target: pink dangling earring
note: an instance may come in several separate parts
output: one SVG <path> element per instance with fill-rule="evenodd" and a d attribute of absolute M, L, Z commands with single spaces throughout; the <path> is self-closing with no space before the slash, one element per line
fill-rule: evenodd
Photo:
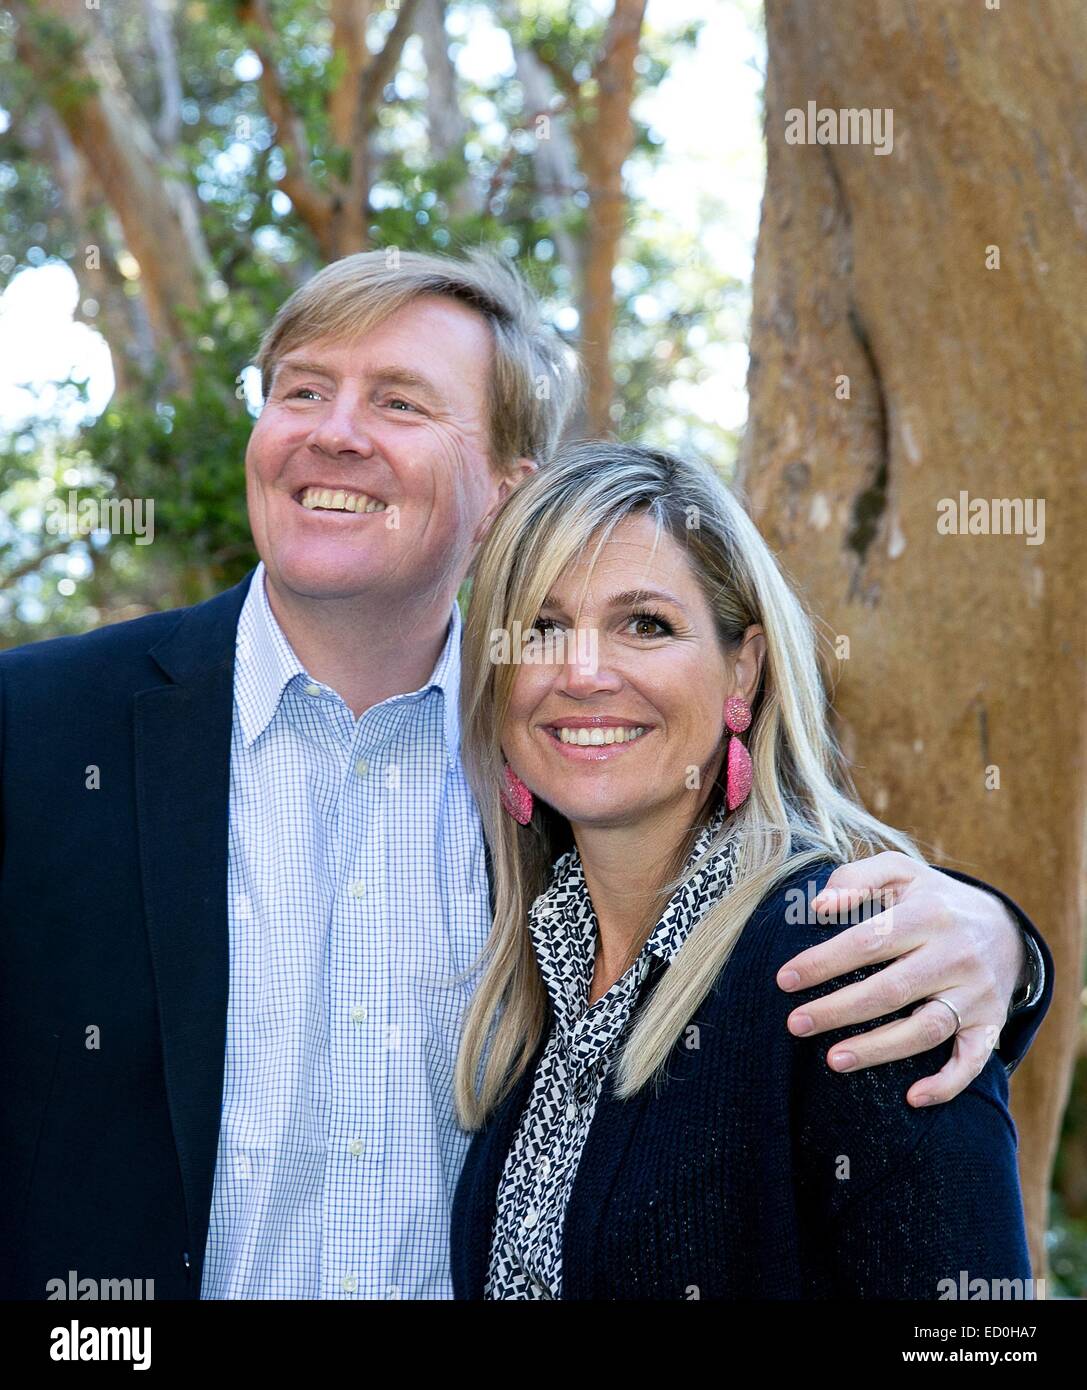
<path fill-rule="evenodd" d="M 725 703 L 725 724 L 733 735 L 729 740 L 727 751 L 727 776 L 726 791 L 728 811 L 735 810 L 748 796 L 752 783 L 752 763 L 748 751 L 737 735 L 747 730 L 751 723 L 752 716 L 750 708 L 742 697 L 732 695 Z"/>
<path fill-rule="evenodd" d="M 530 821 L 533 813 L 534 799 L 532 794 L 507 762 L 504 767 L 505 786 L 500 790 L 500 796 L 503 807 L 519 824 L 524 825 Z"/>

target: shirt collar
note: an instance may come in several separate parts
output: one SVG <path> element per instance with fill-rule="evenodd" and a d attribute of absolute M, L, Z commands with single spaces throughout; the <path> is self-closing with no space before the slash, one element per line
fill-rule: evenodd
<path fill-rule="evenodd" d="M 591 936 L 594 947 L 597 924 L 576 845 L 555 861 L 548 889 L 536 898 L 529 910 L 529 927 L 541 966 L 556 953 L 556 939 L 568 943 L 558 949 L 568 951 L 570 939 Z M 676 890 L 639 953 L 637 965 L 651 954 L 670 964 L 706 908 L 731 887 L 735 880 L 739 846 L 732 838 Z M 684 867 L 688 869 L 698 861 L 721 831 L 727 815 L 723 802 L 697 835 Z"/>
<path fill-rule="evenodd" d="M 267 728 L 277 713 L 285 688 L 295 677 L 311 680 L 272 613 L 265 587 L 265 567 L 261 561 L 255 570 L 238 622 L 234 691 L 243 737 L 248 748 Z M 462 620 L 458 603 L 454 602 L 445 644 L 430 677 L 415 695 L 437 689 L 443 698 L 443 738 L 450 766 L 457 765 L 460 744 L 459 693 Z"/>

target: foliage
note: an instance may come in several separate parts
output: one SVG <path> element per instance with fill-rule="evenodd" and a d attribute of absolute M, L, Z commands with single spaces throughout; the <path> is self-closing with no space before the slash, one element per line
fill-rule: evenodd
<path fill-rule="evenodd" d="M 0 597 L 0 645 L 82 628 L 131 611 L 189 601 L 228 584 L 254 560 L 244 511 L 243 454 L 251 419 L 238 382 L 275 307 L 321 263 L 313 236 L 277 184 L 285 164 L 265 110 L 250 41 L 233 0 L 182 0 L 173 30 L 183 92 L 181 133 L 172 158 L 197 195 L 201 228 L 216 274 L 212 298 L 187 321 L 195 366 L 190 390 L 170 390 L 158 365 L 146 360 L 98 420 L 66 436 L 50 418 L 28 421 L 0 449 L 0 577 L 12 576 Z M 510 57 L 485 81 L 457 75 L 465 148 L 440 157 L 432 150 L 425 107 L 425 68 L 418 39 L 409 39 L 385 94 L 372 139 L 371 244 L 444 251 L 485 243 L 516 259 L 568 334 L 576 339 L 576 285 L 556 249 L 556 227 L 535 187 L 525 97 L 512 72 L 513 45 L 536 43 L 584 84 L 581 99 L 592 102 L 592 82 L 585 81 L 603 36 L 599 7 L 525 3 L 511 20 L 511 6 L 450 3 L 446 28 L 453 61 L 480 32 L 506 29 Z M 615 433 L 662 440 L 659 416 L 668 415 L 668 443 L 692 442 L 722 460 L 734 453 L 735 440 L 666 406 L 665 380 L 698 378 L 700 345 L 722 331 L 721 309 L 737 289 L 634 201 L 617 302 Z M 40 93 L 14 55 L 15 16 L 0 9 L 0 64 L 10 121 L 0 140 L 0 242 L 0 290 L 24 267 L 59 258 L 80 275 L 83 249 L 90 238 L 109 239 L 109 210 L 99 206 L 76 216 L 42 151 Z M 333 51 L 329 7 L 320 0 L 273 0 L 277 74 L 304 127 L 312 178 L 321 187 L 346 155 L 331 143 L 325 103 L 343 58 Z M 139 547 L 128 537 L 75 538 L 66 551 L 42 526 L 45 500 L 67 493 L 66 477 L 79 477 L 81 494 L 154 499 L 155 544 Z M 152 126 L 159 114 L 160 90 L 140 7 L 109 7 L 102 20 L 134 105 Z M 643 90 L 662 81 L 674 53 L 696 37 L 692 28 L 646 35 L 638 80 Z M 83 285 L 77 318 L 106 332 L 117 360 L 119 332 Z M 568 189 L 561 230 L 576 239 L 584 234 L 585 190 Z M 662 152 L 651 130 L 637 127 L 638 160 L 659 160 Z M 645 316 L 648 283 L 671 285 L 658 312 Z M 374 16 L 374 45 L 389 26 L 391 11 Z M 130 300 L 140 285 L 112 274 Z M 72 41 L 57 33 L 55 55 Z"/>

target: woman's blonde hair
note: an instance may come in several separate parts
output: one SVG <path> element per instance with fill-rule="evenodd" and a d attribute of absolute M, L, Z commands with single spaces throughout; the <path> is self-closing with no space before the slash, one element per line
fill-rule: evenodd
<path fill-rule="evenodd" d="M 753 764 L 753 785 L 747 800 L 730 815 L 700 861 L 683 871 L 697 834 L 720 803 L 720 786 L 714 787 L 678 853 L 645 926 L 646 936 L 675 889 L 733 838 L 738 850 L 736 884 L 694 927 L 637 1018 L 617 1064 L 616 1093 L 629 1097 L 659 1072 L 680 1033 L 711 989 L 752 911 L 776 883 L 821 858 L 846 860 L 887 848 L 921 857 L 911 840 L 862 809 L 830 726 L 813 625 L 740 501 L 711 467 L 658 451 L 610 442 L 565 446 L 550 464 L 515 489 L 502 507 L 478 555 L 464 632 L 461 706 L 463 759 L 492 853 L 495 909 L 482 978 L 466 1014 L 454 1083 L 461 1124 L 476 1128 L 506 1095 L 535 1053 L 546 1020 L 547 998 L 528 929 L 527 910 L 547 887 L 554 860 L 573 844 L 569 822 L 537 798 L 530 823 L 522 828 L 503 810 L 499 799 L 504 761 L 500 740 L 518 667 L 494 655 L 508 647 L 508 634 L 531 631 L 546 597 L 566 569 L 588 554 L 591 565 L 617 524 L 632 514 L 646 515 L 682 548 L 714 614 L 722 651 L 733 654 L 750 624 L 763 626 L 766 648 L 747 741 Z"/>

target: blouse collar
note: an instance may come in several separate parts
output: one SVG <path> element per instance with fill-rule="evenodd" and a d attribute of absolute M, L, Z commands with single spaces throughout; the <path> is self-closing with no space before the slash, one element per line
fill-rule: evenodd
<path fill-rule="evenodd" d="M 528 912 L 529 928 L 542 974 L 560 1025 L 576 1023 L 585 1013 L 594 966 L 598 924 L 586 884 L 579 852 L 575 846 L 555 861 L 549 886 L 533 903 Z M 593 1012 L 609 998 L 625 998 L 646 978 L 653 955 L 669 965 L 704 912 L 735 882 L 738 846 L 733 838 L 682 884 L 672 896 L 632 966 L 592 1008 Z M 684 868 L 696 863 L 721 831 L 727 814 L 723 803 L 698 833 Z"/>

